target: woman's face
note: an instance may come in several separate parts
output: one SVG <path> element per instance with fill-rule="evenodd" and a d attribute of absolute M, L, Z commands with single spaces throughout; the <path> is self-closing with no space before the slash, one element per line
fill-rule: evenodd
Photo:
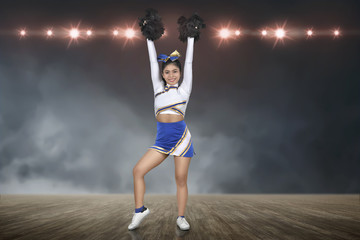
<path fill-rule="evenodd" d="M 181 73 L 179 68 L 174 64 L 168 64 L 164 69 L 162 73 L 162 75 L 165 80 L 167 84 L 171 85 L 175 85 L 179 81 Z"/>

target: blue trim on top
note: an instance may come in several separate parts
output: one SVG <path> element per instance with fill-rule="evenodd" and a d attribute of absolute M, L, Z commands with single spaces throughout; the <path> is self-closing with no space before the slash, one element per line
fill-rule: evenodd
<path fill-rule="evenodd" d="M 155 93 L 155 97 L 157 97 L 159 95 L 169 91 L 171 89 L 178 89 L 178 87 L 173 86 L 167 87 L 169 86 L 165 86 L 165 90 L 160 92 L 156 94 Z"/>

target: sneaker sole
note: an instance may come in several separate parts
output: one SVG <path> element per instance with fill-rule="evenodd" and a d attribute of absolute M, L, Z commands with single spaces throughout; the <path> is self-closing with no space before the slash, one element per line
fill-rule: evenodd
<path fill-rule="evenodd" d="M 186 231 L 190 230 L 190 227 L 185 229 L 180 228 L 177 224 L 177 226 L 178 228 L 183 231 Z"/>

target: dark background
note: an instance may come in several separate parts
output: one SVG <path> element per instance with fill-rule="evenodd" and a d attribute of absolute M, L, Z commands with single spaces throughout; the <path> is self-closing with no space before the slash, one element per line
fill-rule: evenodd
<path fill-rule="evenodd" d="M 137 28 L 137 18 L 143 15 L 148 7 L 156 8 L 162 16 L 167 35 L 155 42 L 157 53 L 169 54 L 176 49 L 182 54 L 181 62 L 185 59 L 186 44 L 179 41 L 176 20 L 182 15 L 189 16 L 196 10 L 208 26 L 202 32 L 200 41 L 195 43 L 193 70 L 193 88 L 185 120 L 192 134 L 196 155 L 191 161 L 188 180 L 189 193 L 359 193 L 360 145 L 360 124 L 359 77 L 360 4 L 356 1 L 133 1 L 17 1 L 2 1 L 0 12 L 0 189 L 1 193 L 133 193 L 132 168 L 155 139 L 156 131 L 150 70 L 146 41 Z M 171 156 L 146 176 L 147 193 L 175 193 L 174 164 Z M 330 34 L 309 38 L 295 35 L 274 47 L 274 40 L 251 35 L 263 27 L 273 27 L 285 23 L 289 33 L 302 32 L 307 28 L 326 31 L 339 27 L 342 35 L 335 39 Z M 90 27 L 95 31 L 94 38 L 71 43 L 57 33 L 71 26 Z M 249 31 L 241 38 L 222 42 L 216 37 L 216 29 L 227 25 Z M 135 25 L 139 37 L 131 41 L 111 37 L 111 30 L 116 27 L 124 28 Z M 49 39 L 34 32 L 43 30 L 52 26 L 56 37 Z M 30 35 L 21 40 L 16 31 L 25 27 Z"/>

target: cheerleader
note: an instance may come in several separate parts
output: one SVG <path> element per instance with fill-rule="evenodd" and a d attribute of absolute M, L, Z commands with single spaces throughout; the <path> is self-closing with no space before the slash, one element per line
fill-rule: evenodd
<path fill-rule="evenodd" d="M 185 217 L 185 210 L 188 196 L 187 181 L 188 170 L 191 159 L 195 153 L 190 132 L 184 120 L 185 113 L 192 88 L 192 68 L 194 41 L 199 40 L 200 29 L 206 27 L 202 20 L 196 13 L 188 19 L 182 16 L 178 20 L 180 34 L 179 39 L 184 42 L 187 42 L 187 46 L 182 83 L 179 86 L 179 82 L 182 70 L 180 61 L 178 60 L 181 55 L 176 50 L 168 56 L 162 53 L 157 57 L 154 41 L 160 38 L 164 32 L 164 28 L 161 19 L 156 10 L 147 8 L 145 17 L 139 18 L 139 25 L 143 34 L 146 38 L 150 62 L 151 76 L 154 93 L 154 105 L 155 115 L 157 122 L 157 132 L 155 144 L 149 148 L 133 169 L 134 188 L 135 210 L 131 223 L 128 227 L 129 231 L 138 227 L 142 221 L 151 211 L 144 206 L 145 183 L 144 177 L 149 171 L 160 164 L 170 155 L 174 155 L 175 167 L 175 176 L 177 187 L 178 216 L 176 222 L 178 227 L 182 230 L 189 230 L 190 226 Z M 159 68 L 158 61 L 162 62 L 161 73 Z"/>

